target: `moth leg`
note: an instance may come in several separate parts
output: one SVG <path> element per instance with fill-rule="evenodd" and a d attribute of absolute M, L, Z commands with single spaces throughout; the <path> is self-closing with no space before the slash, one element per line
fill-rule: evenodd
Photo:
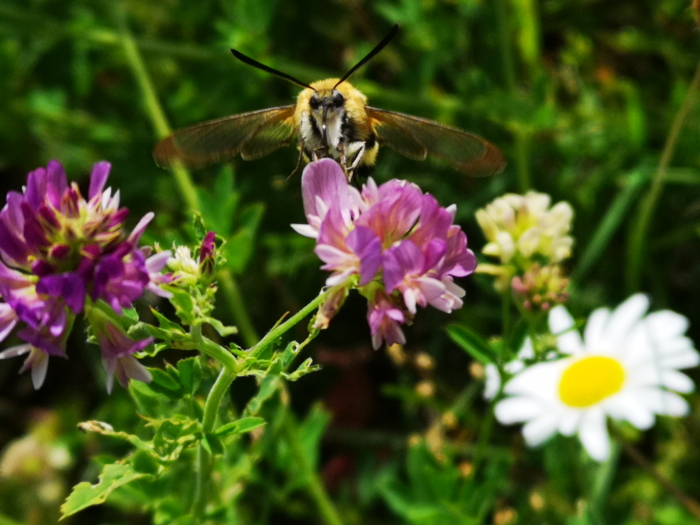
<path fill-rule="evenodd" d="M 348 181 L 351 180 L 356 168 L 358 167 L 364 155 L 366 150 L 366 146 L 365 142 L 361 141 L 357 141 L 350 146 L 354 146 L 359 143 L 354 159 L 351 166 L 347 168 Z"/>
<path fill-rule="evenodd" d="M 299 154 L 298 161 L 295 168 L 294 169 L 287 178 L 286 180 L 288 181 L 299 171 L 302 164 L 302 161 L 304 157 L 304 152 L 302 147 L 300 147 L 299 150 Z"/>

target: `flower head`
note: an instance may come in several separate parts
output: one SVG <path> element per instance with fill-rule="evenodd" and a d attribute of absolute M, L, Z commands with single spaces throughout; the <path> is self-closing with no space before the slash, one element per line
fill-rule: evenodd
<path fill-rule="evenodd" d="M 43 381 L 48 355 L 65 356 L 65 342 L 74 318 L 83 312 L 87 302 L 103 300 L 119 314 L 143 295 L 145 289 L 157 290 L 168 277 L 158 275 L 164 264 L 147 258 L 148 249 L 137 246 L 142 234 L 154 215 L 148 213 L 129 234 L 125 228 L 128 209 L 119 206 L 120 195 L 105 186 L 111 168 L 108 162 L 98 162 L 93 168 L 90 179 L 88 198 L 84 198 L 75 182 L 69 185 L 62 164 L 52 160 L 46 168 L 39 168 L 29 174 L 23 193 L 8 192 L 6 205 L 0 212 L 0 297 L 5 302 L 0 302 L 0 342 L 21 322 L 25 326 L 16 334 L 30 346 L 16 347 L 29 356 L 23 368 L 31 367 L 35 388 Z M 8 350 L 3 356 L 20 355 Z"/>
<path fill-rule="evenodd" d="M 514 277 L 525 279 L 525 273 L 531 271 L 535 265 L 546 268 L 555 267 L 571 255 L 573 239 L 569 234 L 574 211 L 568 203 L 561 202 L 550 207 L 551 198 L 543 193 L 529 192 L 525 195 L 506 194 L 476 212 L 476 217 L 488 242 L 482 250 L 485 255 L 499 258 L 500 264 L 484 264 L 479 266 L 479 272 L 496 276 L 495 288 L 502 293 L 509 288 Z"/>
<path fill-rule="evenodd" d="M 684 334 L 689 324 L 685 317 L 670 311 L 661 311 L 646 315 L 649 299 L 640 294 L 631 297 L 612 312 L 604 308 L 594 311 L 588 321 L 583 338 L 574 327 L 574 321 L 564 307 L 558 306 L 551 310 L 549 317 L 550 330 L 557 336 L 557 347 L 566 357 L 533 365 L 521 371 L 504 386 L 504 393 L 509 396 L 496 405 L 496 416 L 502 424 L 525 422 L 523 433 L 528 444 L 535 446 L 557 432 L 568 436 L 577 434 L 591 458 L 602 461 L 609 457 L 610 447 L 605 417 L 627 421 L 641 430 L 653 426 L 655 414 L 681 416 L 688 413 L 688 403 L 675 392 L 688 393 L 694 389 L 694 383 L 678 370 L 695 366 L 700 363 L 700 356 L 689 339 Z"/>
<path fill-rule="evenodd" d="M 361 291 L 369 300 L 368 319 L 376 348 L 385 340 L 388 344 L 405 340 L 399 325 L 414 316 L 418 308 L 430 305 L 448 313 L 461 307 L 464 291 L 454 283 L 454 278 L 472 274 L 477 264 L 474 255 L 467 247 L 467 239 L 460 227 L 453 224 L 455 207 L 442 208 L 433 196 L 423 193 L 417 185 L 399 180 L 393 180 L 379 186 L 370 178 L 361 191 L 349 186 L 339 165 L 331 159 L 324 159 L 307 165 L 301 178 L 307 225 L 292 225 L 299 233 L 316 239 L 315 252 L 324 263 L 322 269 L 332 272 L 325 284 L 336 287 L 355 274 Z"/>

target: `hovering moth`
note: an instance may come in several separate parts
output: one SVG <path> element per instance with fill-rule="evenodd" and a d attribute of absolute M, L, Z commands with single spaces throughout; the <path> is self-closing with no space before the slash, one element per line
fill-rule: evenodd
<path fill-rule="evenodd" d="M 486 176 L 502 171 L 506 163 L 501 151 L 491 143 L 474 134 L 426 119 L 368 106 L 366 96 L 347 81 L 349 77 L 381 51 L 396 35 L 399 28 L 397 23 L 375 48 L 339 79 L 333 78 L 306 84 L 289 75 L 260 63 L 236 50 L 231 50 L 235 57 L 245 63 L 284 79 L 304 88 L 293 105 L 264 109 L 205 122 L 177 131 L 157 144 L 153 152 L 156 163 L 162 167 L 169 167 L 178 162 L 192 169 L 232 158 L 239 154 L 246 160 L 258 159 L 296 141 L 300 151 L 300 160 L 310 161 L 329 157 L 335 159 L 343 168 L 349 181 L 355 171 L 368 171 L 375 163 L 380 146 L 386 146 L 411 159 L 422 160 L 429 156 L 446 162 L 459 172 L 472 176 Z"/>

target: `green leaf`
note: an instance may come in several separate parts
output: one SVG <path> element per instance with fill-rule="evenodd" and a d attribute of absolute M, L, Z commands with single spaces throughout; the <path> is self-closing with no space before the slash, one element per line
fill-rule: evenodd
<path fill-rule="evenodd" d="M 178 324 L 168 319 L 159 312 L 155 308 L 151 308 L 151 311 L 158 321 L 159 327 L 169 332 L 182 334 L 187 335 L 182 327 Z"/>
<path fill-rule="evenodd" d="M 492 350 L 486 341 L 485 341 L 477 334 L 468 328 L 454 324 L 447 327 L 447 332 L 449 336 L 454 342 L 478 361 L 483 364 L 495 363 L 495 357 Z"/>
<path fill-rule="evenodd" d="M 225 248 L 225 256 L 228 261 L 232 271 L 237 274 L 244 270 L 252 254 L 256 237 L 257 230 L 265 210 L 264 204 L 256 203 L 245 208 L 242 212 L 240 218 L 241 227 L 233 236 L 228 239 Z"/>
<path fill-rule="evenodd" d="M 149 475 L 144 473 L 135 471 L 130 464 L 107 464 L 102 471 L 99 482 L 94 485 L 88 482 L 83 482 L 76 485 L 71 493 L 61 507 L 62 516 L 61 520 L 78 512 L 90 506 L 97 505 L 105 502 L 110 494 L 117 488 L 138 479 L 149 477 Z"/>
<path fill-rule="evenodd" d="M 180 376 L 180 381 L 186 393 L 192 396 L 197 390 L 202 378 L 202 371 L 201 364 L 198 357 L 185 358 L 178 361 L 177 366 Z"/>
<path fill-rule="evenodd" d="M 222 455 L 225 450 L 223 444 L 217 435 L 213 434 L 207 434 L 203 436 L 203 437 L 201 442 L 205 449 L 212 455 Z"/>
<path fill-rule="evenodd" d="M 318 365 L 312 365 L 312 358 L 307 358 L 295 371 L 289 374 L 285 373 L 281 374 L 288 380 L 291 381 L 295 381 L 308 374 L 317 371 L 322 368 Z"/>
<path fill-rule="evenodd" d="M 636 200 L 640 190 L 648 180 L 643 169 L 639 168 L 630 173 L 626 178 L 626 185 L 618 194 L 602 220 L 600 221 L 596 230 L 581 257 L 571 276 L 573 282 L 580 283 L 601 257 L 616 232 L 627 216 Z"/>
<path fill-rule="evenodd" d="M 234 326 L 225 326 L 222 322 L 217 319 L 210 317 L 203 317 L 201 320 L 209 324 L 223 337 L 239 333 L 238 332 L 238 328 Z"/>
<path fill-rule="evenodd" d="M 246 412 L 250 414 L 257 414 L 266 400 L 272 396 L 281 385 L 281 379 L 277 376 L 268 376 L 262 380 L 259 390 L 257 395 L 248 402 Z"/>
<path fill-rule="evenodd" d="M 173 392 L 178 392 L 181 390 L 181 386 L 176 379 L 172 377 L 169 373 L 157 368 L 147 368 L 151 374 L 153 378 L 153 382 L 150 387 L 162 387 L 161 393 L 163 389 Z"/>
<path fill-rule="evenodd" d="M 172 293 L 172 297 L 169 299 L 171 304 L 175 307 L 176 314 L 184 324 L 193 324 L 196 318 L 195 313 L 195 308 L 193 300 L 189 293 L 185 291 L 168 285 L 167 290 Z"/>
<path fill-rule="evenodd" d="M 170 374 L 158 368 L 147 368 L 151 375 L 153 380 L 148 386 L 153 391 L 163 395 L 170 399 L 175 400 L 180 399 L 183 395 L 183 390 L 178 379 L 175 378 Z M 176 372 L 178 371 L 171 366 L 171 368 Z"/>
<path fill-rule="evenodd" d="M 243 433 L 249 432 L 266 424 L 265 419 L 258 417 L 246 417 L 237 421 L 230 423 L 224 425 L 215 431 L 215 435 L 221 438 Z"/>

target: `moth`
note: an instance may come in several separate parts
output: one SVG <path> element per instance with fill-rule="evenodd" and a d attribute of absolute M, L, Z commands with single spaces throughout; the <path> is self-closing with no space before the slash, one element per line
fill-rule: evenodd
<path fill-rule="evenodd" d="M 349 181 L 356 171 L 368 171 L 375 163 L 380 146 L 387 146 L 409 159 L 422 160 L 429 156 L 444 161 L 461 173 L 472 176 L 486 176 L 502 171 L 507 163 L 497 146 L 474 134 L 426 119 L 368 106 L 366 96 L 348 82 L 348 78 L 380 52 L 397 35 L 398 23 L 372 50 L 340 79 L 332 78 L 306 84 L 289 75 L 265 65 L 233 49 L 232 53 L 240 61 L 284 79 L 304 88 L 298 96 L 295 104 L 239 114 L 205 122 L 177 131 L 157 144 L 153 152 L 156 163 L 162 167 L 170 167 L 179 162 L 190 168 L 197 168 L 239 156 L 246 160 L 258 159 L 296 141 L 300 151 L 299 163 L 329 157 L 335 159 L 343 168 Z"/>

